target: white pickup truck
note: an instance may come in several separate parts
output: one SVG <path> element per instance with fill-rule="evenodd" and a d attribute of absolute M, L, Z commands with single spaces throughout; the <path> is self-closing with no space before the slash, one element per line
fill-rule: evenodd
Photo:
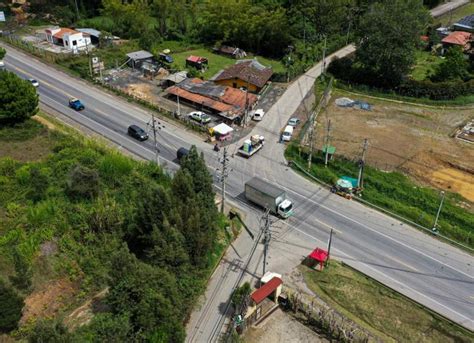
<path fill-rule="evenodd" d="M 238 150 L 238 153 L 244 157 L 248 158 L 250 157 L 258 151 L 264 146 L 265 140 L 264 136 L 256 135 L 254 135 L 249 138 L 251 139 L 246 139 L 243 144 Z"/>

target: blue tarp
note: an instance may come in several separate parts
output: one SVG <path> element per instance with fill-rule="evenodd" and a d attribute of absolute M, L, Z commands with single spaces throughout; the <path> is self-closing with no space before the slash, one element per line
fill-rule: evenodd
<path fill-rule="evenodd" d="M 340 178 L 351 183 L 353 188 L 357 188 L 358 186 L 358 180 L 356 178 L 352 178 L 347 176 L 343 176 Z"/>

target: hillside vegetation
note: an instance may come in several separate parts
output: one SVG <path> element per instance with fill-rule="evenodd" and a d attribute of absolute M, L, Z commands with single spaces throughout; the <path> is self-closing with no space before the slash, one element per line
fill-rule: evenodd
<path fill-rule="evenodd" d="M 37 342 L 132 341 L 181 342 L 185 336 L 183 324 L 198 295 L 203 291 L 210 272 L 225 245 L 224 227 L 226 223 L 216 209 L 210 176 L 201 157 L 194 148 L 174 177 L 169 176 L 155 164 L 138 162 L 73 135 L 48 130 L 41 124 L 29 120 L 24 123 L 0 129 L 0 146 L 16 145 L 16 153 L 0 149 L 0 241 L 0 299 L 9 298 L 9 311 L 0 311 L 0 332 Z M 70 313 L 100 291 L 103 296 L 93 303 L 89 325 L 71 324 Z M 40 154 L 36 156 L 26 153 L 23 157 L 20 149 L 28 149 L 33 139 Z M 65 328 L 66 324 L 77 329 L 71 332 Z M 16 329 L 21 316 L 20 329 Z"/>

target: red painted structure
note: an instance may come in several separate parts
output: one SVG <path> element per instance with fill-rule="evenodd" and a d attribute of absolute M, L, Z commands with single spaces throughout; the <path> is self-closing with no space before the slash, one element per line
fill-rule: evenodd
<path fill-rule="evenodd" d="M 255 291 L 251 294 L 251 297 L 254 302 L 258 305 L 260 303 L 277 289 L 283 282 L 280 278 L 274 276 L 271 280 Z"/>

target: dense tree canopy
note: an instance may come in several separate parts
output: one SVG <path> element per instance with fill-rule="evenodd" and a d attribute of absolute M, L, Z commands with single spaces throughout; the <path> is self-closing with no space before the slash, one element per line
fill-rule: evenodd
<path fill-rule="evenodd" d="M 5 57 L 6 53 L 6 50 L 4 48 L 0 47 L 0 60 L 1 60 Z"/>
<path fill-rule="evenodd" d="M 418 0 L 385 0 L 373 4 L 361 20 L 359 30 L 359 37 L 356 54 L 358 62 L 369 76 L 373 78 L 374 84 L 385 87 L 391 87 L 400 84 L 404 75 L 408 73 L 415 60 L 415 52 L 420 36 L 427 25 L 430 17 L 429 13 Z"/>
<path fill-rule="evenodd" d="M 9 286 L 0 278 L 0 333 L 7 333 L 16 328 L 18 322 L 21 317 L 22 310 L 23 306 L 23 300 L 17 293 L 14 289 Z"/>
<path fill-rule="evenodd" d="M 14 123 L 21 122 L 36 114 L 38 110 L 38 96 L 34 87 L 27 81 L 21 79 L 15 74 L 8 72 L 0 72 L 0 123 Z"/>

